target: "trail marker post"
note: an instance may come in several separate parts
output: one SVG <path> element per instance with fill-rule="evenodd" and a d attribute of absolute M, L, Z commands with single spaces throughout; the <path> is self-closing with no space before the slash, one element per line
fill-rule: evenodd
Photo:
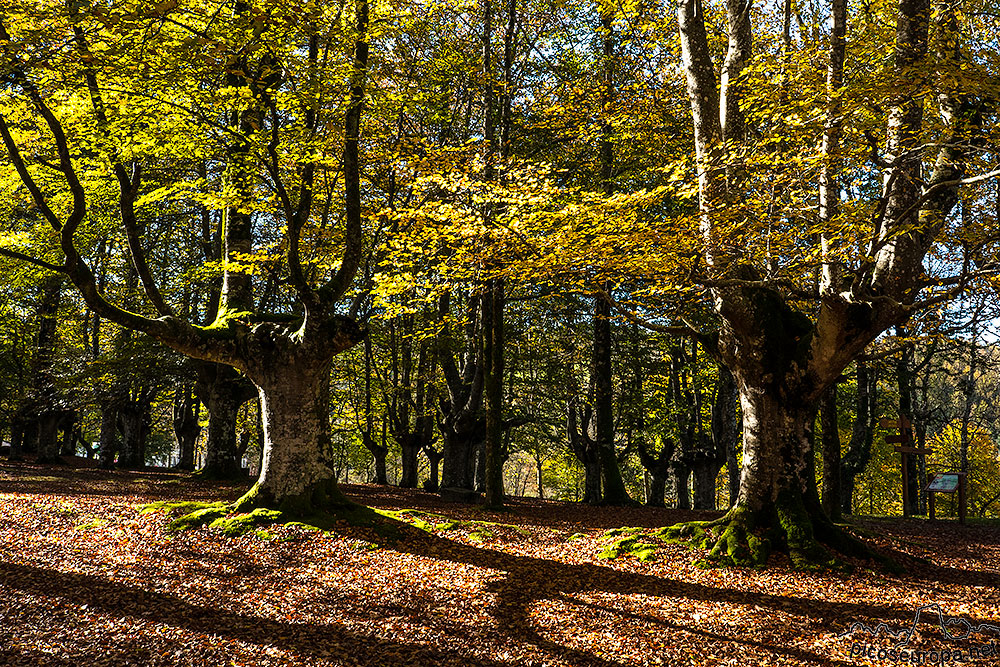
<path fill-rule="evenodd" d="M 897 428 L 900 433 L 886 436 L 885 441 L 889 443 L 897 443 L 893 450 L 901 455 L 902 487 L 903 517 L 908 518 L 911 514 L 910 509 L 908 459 L 908 455 L 924 455 L 933 453 L 932 449 L 924 447 L 914 447 L 912 423 L 905 415 L 900 415 L 897 420 L 883 418 L 878 424 L 883 428 Z"/>

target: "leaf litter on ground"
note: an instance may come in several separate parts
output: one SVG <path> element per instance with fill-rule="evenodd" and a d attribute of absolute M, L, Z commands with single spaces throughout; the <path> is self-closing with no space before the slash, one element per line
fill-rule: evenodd
<path fill-rule="evenodd" d="M 872 519 L 855 524 L 875 547 L 905 563 L 905 574 L 888 574 L 862 561 L 850 572 L 798 573 L 778 554 L 765 570 L 700 569 L 689 547 L 652 540 L 622 546 L 622 540 L 645 540 L 660 527 L 719 514 L 651 508 L 597 508 L 563 502 L 514 497 L 502 514 L 445 502 L 431 493 L 370 485 L 344 485 L 349 496 L 408 526 L 392 541 L 371 527 L 338 524 L 329 530 L 279 522 L 232 538 L 207 526 L 172 533 L 169 515 L 139 511 L 150 503 L 232 501 L 244 490 L 241 485 L 200 482 L 184 474 L 161 471 L 105 472 L 73 459 L 67 467 L 0 462 L 0 665 L 820 665 L 887 664 L 876 652 L 895 643 L 883 635 L 872 637 L 859 627 L 907 628 L 919 608 L 936 603 L 945 615 L 987 628 L 961 641 L 948 638 L 926 613 L 906 649 L 971 652 L 989 644 L 988 627 L 1000 626 L 1000 527 L 989 523 L 960 526 L 947 521 Z M 856 655 L 859 646 L 874 646 L 873 658 Z"/>

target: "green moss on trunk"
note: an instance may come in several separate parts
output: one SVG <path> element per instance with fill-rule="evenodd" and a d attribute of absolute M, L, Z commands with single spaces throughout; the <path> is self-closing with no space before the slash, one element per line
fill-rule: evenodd
<path fill-rule="evenodd" d="M 248 512 L 257 508 L 264 508 L 277 510 L 291 517 L 305 517 L 325 513 L 334 513 L 359 507 L 342 493 L 335 480 L 331 478 L 314 484 L 300 494 L 277 499 L 270 492 L 256 484 L 233 504 L 233 510 L 239 512 Z"/>
<path fill-rule="evenodd" d="M 662 529 L 657 533 L 666 543 L 685 543 L 695 548 L 708 550 L 707 557 L 697 563 L 702 566 L 759 567 L 765 566 L 772 551 L 780 551 L 788 555 L 794 568 L 800 570 L 845 569 L 845 565 L 836 555 L 874 560 L 888 570 L 898 571 L 899 567 L 896 563 L 878 554 L 843 528 L 832 523 L 818 508 L 812 508 L 803 495 L 789 491 L 782 493 L 772 505 L 756 512 L 745 506 L 737 506 L 715 521 L 697 521 L 681 523 Z"/>

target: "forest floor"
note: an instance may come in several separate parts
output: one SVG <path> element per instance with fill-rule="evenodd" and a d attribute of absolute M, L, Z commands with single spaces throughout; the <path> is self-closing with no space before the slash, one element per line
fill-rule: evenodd
<path fill-rule="evenodd" d="M 716 514 L 648 508 L 596 508 L 561 502 L 514 498 L 509 512 L 495 515 L 473 507 L 448 504 L 425 492 L 361 485 L 344 487 L 350 496 L 371 507 L 437 513 L 453 521 L 410 513 L 439 527 L 433 533 L 408 527 L 397 542 L 388 542 L 371 529 L 343 526 L 326 533 L 288 526 L 232 538 L 207 528 L 171 533 L 165 514 L 139 512 L 141 504 L 161 500 L 218 500 L 238 497 L 239 486 L 192 481 L 189 476 L 166 472 L 106 472 L 78 465 L 46 466 L 0 462 L 0 665 L 540 665 L 709 665 L 1000 664 L 1000 527 L 911 520 L 859 520 L 874 546 L 905 564 L 906 574 L 885 574 L 859 562 L 852 572 L 801 573 L 791 570 L 787 560 L 774 555 L 765 570 L 697 568 L 697 554 L 682 546 L 665 547 L 652 561 L 599 559 L 608 529 L 624 526 L 659 526 Z"/>

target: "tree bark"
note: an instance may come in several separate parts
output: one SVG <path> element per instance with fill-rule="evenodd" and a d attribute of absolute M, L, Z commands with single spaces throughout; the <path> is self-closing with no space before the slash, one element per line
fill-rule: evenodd
<path fill-rule="evenodd" d="M 173 404 L 173 429 L 178 448 L 179 458 L 175 468 L 184 471 L 194 471 L 194 464 L 195 445 L 202 428 L 198 423 L 199 401 L 195 396 L 191 384 L 184 384 L 176 386 Z"/>
<path fill-rule="evenodd" d="M 362 443 L 372 456 L 375 470 L 374 483 L 381 485 L 387 485 L 386 461 L 388 449 L 384 444 L 377 441 L 374 435 L 374 418 L 372 406 L 372 346 L 370 334 L 365 336 L 364 347 L 365 380 L 364 411 L 365 422 L 361 430 Z"/>
<path fill-rule="evenodd" d="M 856 477 L 864 471 L 870 460 L 873 437 L 873 426 L 876 419 L 876 395 L 877 379 L 875 374 L 869 369 L 866 361 L 859 359 L 856 363 L 856 386 L 855 419 L 849 444 L 846 452 L 841 461 L 841 503 L 842 514 L 853 514 L 853 496 Z"/>
<path fill-rule="evenodd" d="M 198 368 L 198 380 L 196 391 L 209 413 L 209 421 L 204 464 L 198 475 L 208 479 L 238 479 L 244 476 L 237 444 L 237 424 L 239 408 L 257 393 L 253 383 L 233 368 L 223 364 L 199 363 Z"/>
<path fill-rule="evenodd" d="M 833 384 L 827 391 L 822 400 L 820 408 L 820 416 L 822 435 L 823 482 L 822 507 L 832 521 L 837 522 L 841 521 L 841 509 L 843 502 L 841 495 L 841 444 L 839 431 L 837 401 L 837 385 Z"/>
<path fill-rule="evenodd" d="M 350 504 L 337 485 L 335 469 L 330 458 L 329 389 L 330 360 L 322 352 L 318 358 L 305 354 L 281 363 L 270 363 L 253 374 L 259 388 L 264 436 L 264 447 L 261 473 L 255 485 L 237 503 L 237 510 L 260 506 L 269 507 L 298 517 L 318 511 L 330 511 Z"/>
<path fill-rule="evenodd" d="M 689 510 L 692 508 L 691 501 L 690 484 L 691 470 L 686 463 L 675 463 L 672 468 L 672 478 L 676 509 L 685 510 Z"/>
<path fill-rule="evenodd" d="M 418 483 L 418 455 L 421 450 L 423 445 L 421 437 L 418 433 L 410 433 L 403 439 L 396 438 L 399 442 L 401 450 L 401 475 L 399 485 L 402 488 L 416 488 Z"/>
<path fill-rule="evenodd" d="M 101 468 L 107 470 L 115 467 L 115 461 L 119 448 L 119 441 L 117 436 L 118 406 L 115 402 L 105 405 L 101 412 L 101 418 L 99 440 L 99 464 Z"/>
<path fill-rule="evenodd" d="M 36 459 L 37 463 L 60 463 L 59 448 L 58 430 L 60 418 L 60 414 L 52 410 L 47 410 L 36 417 L 37 430 Z"/>
<path fill-rule="evenodd" d="M 117 415 L 118 427 L 122 437 L 118 463 L 120 467 L 131 469 L 143 469 L 146 465 L 146 446 L 151 426 L 151 405 L 156 392 L 142 387 L 131 399 L 119 406 Z"/>
<path fill-rule="evenodd" d="M 614 390 L 612 369 L 611 306 L 605 299 L 599 297 L 594 300 L 593 342 L 592 353 L 592 386 L 594 394 L 593 425 L 595 443 L 600 463 L 603 491 L 603 503 L 610 505 L 629 505 L 634 504 L 626 489 L 623 481 L 615 447 L 614 403 Z"/>
<path fill-rule="evenodd" d="M 568 440 L 571 450 L 584 467 L 584 493 L 582 501 L 587 504 L 597 505 L 602 503 L 601 485 L 602 481 L 602 463 L 598 445 L 592 434 L 593 430 L 593 412 L 589 406 L 583 410 L 578 411 L 574 404 L 570 403 L 567 407 L 567 428 Z"/>
<path fill-rule="evenodd" d="M 428 492 L 437 492 L 440 488 L 439 473 L 441 461 L 443 457 L 443 453 L 436 450 L 428 441 L 425 445 L 423 450 L 428 459 L 430 468 L 429 473 L 429 477 L 424 487 Z"/>
<path fill-rule="evenodd" d="M 489 314 L 484 323 L 484 361 L 486 365 L 484 377 L 485 431 L 485 505 L 490 508 L 501 508 L 504 504 L 503 466 L 505 460 L 502 441 L 504 432 L 503 403 L 504 343 L 504 311 L 505 297 L 503 280 L 499 277 L 488 280 L 486 299 L 488 303 L 483 312 Z"/>

